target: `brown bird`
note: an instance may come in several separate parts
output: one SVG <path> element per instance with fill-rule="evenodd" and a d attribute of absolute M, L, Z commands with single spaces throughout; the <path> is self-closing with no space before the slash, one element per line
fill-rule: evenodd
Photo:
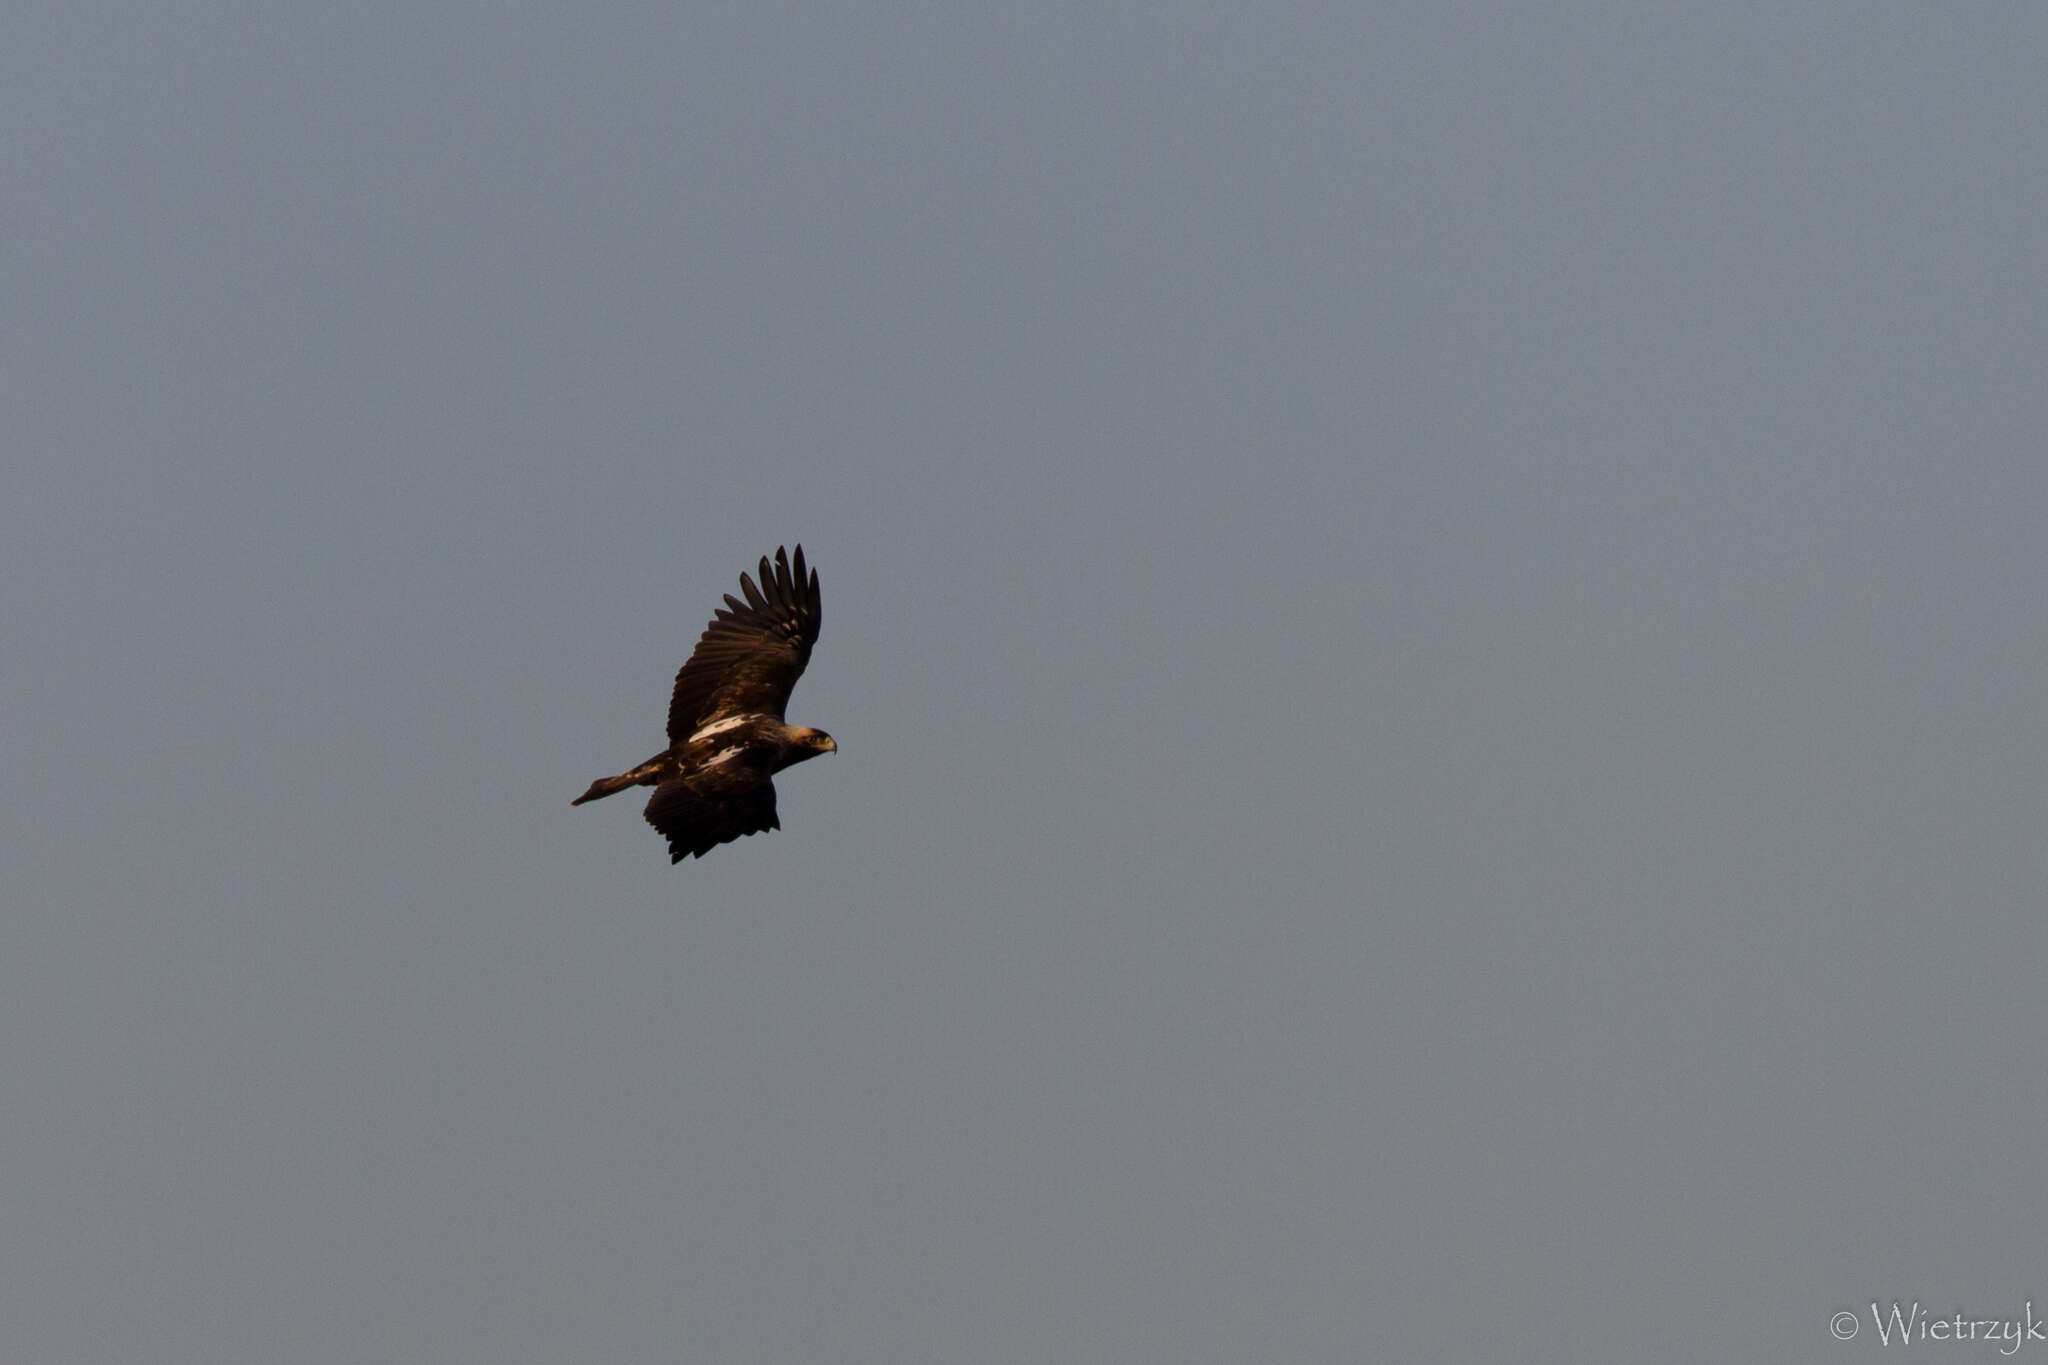
<path fill-rule="evenodd" d="M 743 602 L 728 593 L 676 678 L 668 718 L 670 748 L 622 774 L 597 780 L 572 805 L 601 798 L 632 786 L 654 786 L 644 818 L 668 839 L 672 863 L 748 834 L 779 828 L 773 774 L 838 747 L 822 730 L 785 724 L 784 713 L 792 688 L 804 670 L 819 632 L 821 604 L 817 572 L 807 569 L 800 544 L 791 564 L 783 549 L 759 562 L 760 587 L 742 573 Z"/>

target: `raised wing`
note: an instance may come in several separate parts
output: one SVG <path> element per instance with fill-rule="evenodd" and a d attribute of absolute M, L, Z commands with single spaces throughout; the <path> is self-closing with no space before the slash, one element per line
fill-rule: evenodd
<path fill-rule="evenodd" d="M 704 724 L 729 715 L 763 714 L 782 719 L 791 690 L 803 672 L 819 632 L 821 602 L 816 571 L 806 569 L 803 548 L 797 546 L 793 565 L 780 547 L 772 563 L 764 556 L 759 563 L 760 588 L 744 573 L 740 582 L 747 601 L 725 595 L 726 608 L 718 610 L 676 678 L 668 722 L 670 744 L 680 744 Z"/>

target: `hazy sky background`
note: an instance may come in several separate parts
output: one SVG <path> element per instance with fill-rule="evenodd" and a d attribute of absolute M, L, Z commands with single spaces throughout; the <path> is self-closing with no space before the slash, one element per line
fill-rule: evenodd
<path fill-rule="evenodd" d="M 1870 1324 L 1838 1346 L 1828 1316 L 1892 1296 L 1972 1319 L 2048 1313 L 2047 727 L 2048 9 L 2034 3 L 900 6 L 372 3 L 27 4 L 1 44 L 7 912 L 0 920 L 0 1356 L 25 1362 L 904 1362 L 1825 1361 L 1883 1357 Z M 633 796 L 571 811 L 583 786 L 660 748 L 671 675 L 741 569 L 799 539 L 823 576 L 824 636 L 790 711 L 842 745 L 779 782 L 784 829 L 673 868 Z"/>

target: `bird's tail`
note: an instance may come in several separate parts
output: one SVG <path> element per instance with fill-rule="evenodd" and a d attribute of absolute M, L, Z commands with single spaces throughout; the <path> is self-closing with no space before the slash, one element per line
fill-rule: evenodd
<path fill-rule="evenodd" d="M 583 794 L 572 801 L 573 806 L 605 797 L 637 784 L 637 773 L 627 773 L 596 780 Z"/>

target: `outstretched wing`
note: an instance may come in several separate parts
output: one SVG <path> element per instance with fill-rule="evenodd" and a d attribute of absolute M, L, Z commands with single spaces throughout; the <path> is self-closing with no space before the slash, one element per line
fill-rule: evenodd
<path fill-rule="evenodd" d="M 740 582 L 747 601 L 725 595 L 726 608 L 718 610 L 676 677 L 667 730 L 672 744 L 680 744 L 705 723 L 729 715 L 763 714 L 782 719 L 792 688 L 803 672 L 819 632 L 821 599 L 816 571 L 807 569 L 800 544 L 794 554 L 794 570 L 782 547 L 777 550 L 773 564 L 764 556 L 759 563 L 760 588 L 744 573 Z"/>
<path fill-rule="evenodd" d="M 673 864 L 688 856 L 701 856 L 712 848 L 745 835 L 780 828 L 773 783 L 764 777 L 750 786 L 734 786 L 707 796 L 696 792 L 683 780 L 659 784 L 645 809 L 645 819 L 667 839 Z"/>

